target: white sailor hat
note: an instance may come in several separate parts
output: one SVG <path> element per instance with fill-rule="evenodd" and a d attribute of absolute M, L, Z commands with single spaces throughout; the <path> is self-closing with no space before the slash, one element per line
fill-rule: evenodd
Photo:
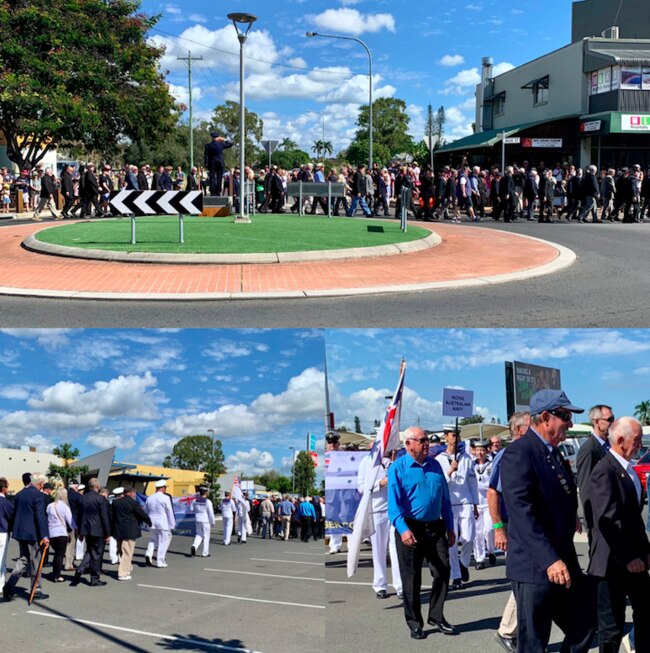
<path fill-rule="evenodd" d="M 113 490 L 113 495 L 118 496 L 122 495 L 124 492 L 124 487 L 118 487 Z"/>
<path fill-rule="evenodd" d="M 162 488 L 167 486 L 167 481 L 164 479 L 160 479 L 155 483 L 155 487 L 158 488 Z"/>
<path fill-rule="evenodd" d="M 87 487 L 83 484 L 79 484 L 77 487 L 77 491 L 80 491 L 85 489 Z"/>

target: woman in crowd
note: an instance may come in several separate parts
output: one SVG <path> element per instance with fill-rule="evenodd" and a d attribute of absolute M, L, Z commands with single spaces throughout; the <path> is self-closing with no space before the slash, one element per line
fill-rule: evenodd
<path fill-rule="evenodd" d="M 65 579 L 61 576 L 65 554 L 70 532 L 77 527 L 69 507 L 67 490 L 64 488 L 58 488 L 56 494 L 56 500 L 47 506 L 47 511 L 48 525 L 50 537 L 50 545 L 54 551 L 53 564 L 53 572 L 52 576 L 53 582 L 65 582 Z"/>

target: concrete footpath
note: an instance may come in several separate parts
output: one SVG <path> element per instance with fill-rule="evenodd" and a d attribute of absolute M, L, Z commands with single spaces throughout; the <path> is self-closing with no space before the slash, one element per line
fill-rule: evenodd
<path fill-rule="evenodd" d="M 295 298 L 395 293 L 489 285 L 520 280 L 554 273 L 572 264 L 577 256 L 567 248 L 541 239 L 484 228 L 444 223 L 416 223 L 437 235 L 435 247 L 384 256 L 340 259 L 336 250 L 322 259 L 299 262 L 253 263 L 204 263 L 185 265 L 164 262 L 134 263 L 70 258 L 29 251 L 23 245 L 23 241 L 41 229 L 53 227 L 58 223 L 44 222 L 5 226 L 0 231 L 0 294 L 37 297 L 90 299 L 143 300 L 213 300 Z"/>

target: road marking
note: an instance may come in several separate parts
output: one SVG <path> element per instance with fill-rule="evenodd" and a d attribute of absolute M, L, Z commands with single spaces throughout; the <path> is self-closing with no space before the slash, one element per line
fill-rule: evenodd
<path fill-rule="evenodd" d="M 326 555 L 323 553 L 310 553 L 306 552 L 286 551 L 282 552 L 284 553 L 298 555 L 308 555 L 315 556 Z"/>
<path fill-rule="evenodd" d="M 256 558 L 252 557 L 251 560 L 259 561 L 287 563 L 296 564 L 313 565 L 322 567 L 324 563 L 318 562 L 312 562 L 296 561 L 276 559 L 272 559 Z"/>
<path fill-rule="evenodd" d="M 231 647 L 223 645 L 205 642 L 198 640 L 144 631 L 103 623 L 87 620 L 45 613 L 29 609 L 26 613 L 46 617 L 68 621 L 74 623 L 90 625 L 114 630 L 163 639 L 176 642 L 190 644 L 200 648 L 207 648 L 226 651 L 231 651 L 239 653 L 261 653 L 261 652 L 248 649 Z"/>
<path fill-rule="evenodd" d="M 206 568 L 203 570 L 213 572 L 228 573 L 249 575 L 253 575 L 265 577 L 288 579 L 297 580 L 313 581 L 324 582 L 324 578 L 320 578 L 298 577 L 282 575 L 268 574 L 256 572 L 251 572 L 234 570 L 218 569 L 210 568 Z"/>
<path fill-rule="evenodd" d="M 367 586 L 372 586 L 372 583 L 357 582 L 347 581 L 332 581 L 326 580 L 325 583 L 328 584 L 352 585 Z"/>
<path fill-rule="evenodd" d="M 244 601 L 265 603 L 270 604 L 319 609 L 325 609 L 325 606 L 319 605 L 306 604 L 260 599 L 229 595 L 186 589 L 163 586 L 150 585 L 146 584 L 138 584 L 139 587 L 151 588 L 154 589 L 189 593 L 206 596 L 210 596 Z"/>

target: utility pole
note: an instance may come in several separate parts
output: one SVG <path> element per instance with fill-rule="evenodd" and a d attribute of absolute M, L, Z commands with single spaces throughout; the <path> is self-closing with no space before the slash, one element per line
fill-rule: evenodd
<path fill-rule="evenodd" d="M 198 61 L 204 58 L 201 56 L 192 58 L 191 51 L 188 51 L 188 57 L 177 57 L 177 60 L 182 61 L 187 61 L 188 65 L 189 100 L 189 137 L 190 159 L 190 172 L 194 165 L 193 118 L 192 85 L 192 61 Z"/>

